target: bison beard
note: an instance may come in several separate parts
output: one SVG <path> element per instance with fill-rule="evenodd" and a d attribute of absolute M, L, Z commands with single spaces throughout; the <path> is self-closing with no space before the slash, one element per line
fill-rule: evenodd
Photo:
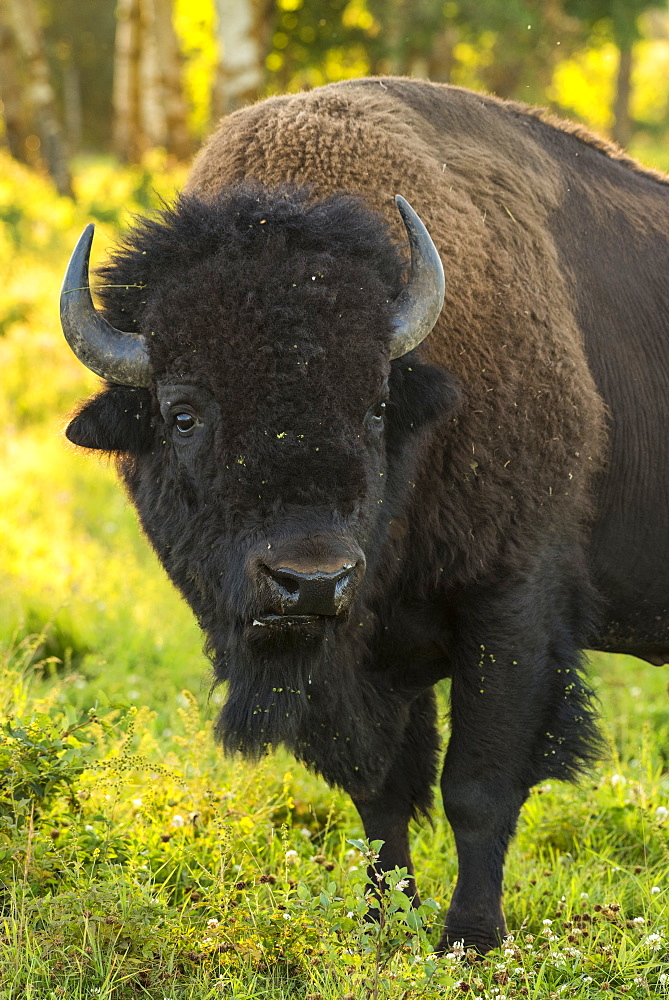
<path fill-rule="evenodd" d="M 239 752 L 252 759 L 281 744 L 330 783 L 344 788 L 357 800 L 375 796 L 383 788 L 399 748 L 407 736 L 417 745 L 417 774 L 403 773 L 402 797 L 412 812 L 427 812 L 432 802 L 432 788 L 437 772 L 438 739 L 434 693 L 430 688 L 421 692 L 395 686 L 386 672 L 367 673 L 354 666 L 360 659 L 360 646 L 343 637 L 317 646 L 294 647 L 288 660 L 237 637 L 230 642 L 226 653 L 214 660 L 217 679 L 228 683 L 227 697 L 215 730 L 226 752 Z"/>

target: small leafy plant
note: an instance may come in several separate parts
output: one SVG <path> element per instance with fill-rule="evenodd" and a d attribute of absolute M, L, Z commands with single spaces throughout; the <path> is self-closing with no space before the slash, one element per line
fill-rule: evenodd
<path fill-rule="evenodd" d="M 352 866 L 342 886 L 332 879 L 316 893 L 304 882 L 297 883 L 294 907 L 324 917 L 330 931 L 330 942 L 337 952 L 337 960 L 351 966 L 352 980 L 358 989 L 354 996 L 377 1000 L 387 997 L 418 996 L 431 984 L 450 985 L 455 981 L 432 954 L 428 933 L 439 906 L 433 899 L 427 899 L 417 907 L 413 907 L 411 898 L 405 891 L 409 884 L 407 868 L 398 868 L 383 874 L 378 867 L 379 853 L 384 841 L 347 840 L 366 863 L 366 869 Z M 369 884 L 368 873 L 377 881 L 378 887 Z M 400 963 L 394 961 L 401 956 L 404 961 Z M 374 918 L 370 918 L 370 910 L 374 910 Z"/>

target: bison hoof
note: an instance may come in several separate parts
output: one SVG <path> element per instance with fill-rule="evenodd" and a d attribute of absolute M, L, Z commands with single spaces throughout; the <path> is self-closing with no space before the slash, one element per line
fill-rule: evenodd
<path fill-rule="evenodd" d="M 474 950 L 477 954 L 482 955 L 500 946 L 507 934 L 505 926 L 488 929 L 480 928 L 474 929 L 447 924 L 436 949 L 437 954 L 453 951 L 462 958 L 469 949 Z"/>

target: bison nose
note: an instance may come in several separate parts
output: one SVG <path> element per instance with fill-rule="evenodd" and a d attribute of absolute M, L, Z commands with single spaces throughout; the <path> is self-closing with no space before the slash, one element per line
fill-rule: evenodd
<path fill-rule="evenodd" d="M 361 573 L 358 564 L 353 565 L 348 563 L 333 571 L 326 571 L 318 568 L 307 571 L 288 565 L 270 567 L 265 564 L 261 568 L 274 612 L 285 615 L 310 615 L 335 616 L 345 613 L 350 607 Z"/>

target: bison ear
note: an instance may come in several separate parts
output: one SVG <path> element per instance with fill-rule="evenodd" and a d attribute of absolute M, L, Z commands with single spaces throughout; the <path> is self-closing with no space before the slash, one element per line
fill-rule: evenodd
<path fill-rule="evenodd" d="M 454 415 L 460 407 L 462 393 L 459 381 L 446 370 L 422 363 L 413 352 L 393 361 L 389 381 L 391 405 L 388 410 L 389 428 L 393 436 L 402 437 L 410 434 L 433 420 Z"/>
<path fill-rule="evenodd" d="M 108 451 L 120 451 L 138 454 L 149 449 L 153 439 L 150 393 L 145 389 L 121 386 L 116 385 L 109 388 L 87 402 L 69 424 L 66 430 L 66 437 L 74 444 L 85 448 Z"/>

